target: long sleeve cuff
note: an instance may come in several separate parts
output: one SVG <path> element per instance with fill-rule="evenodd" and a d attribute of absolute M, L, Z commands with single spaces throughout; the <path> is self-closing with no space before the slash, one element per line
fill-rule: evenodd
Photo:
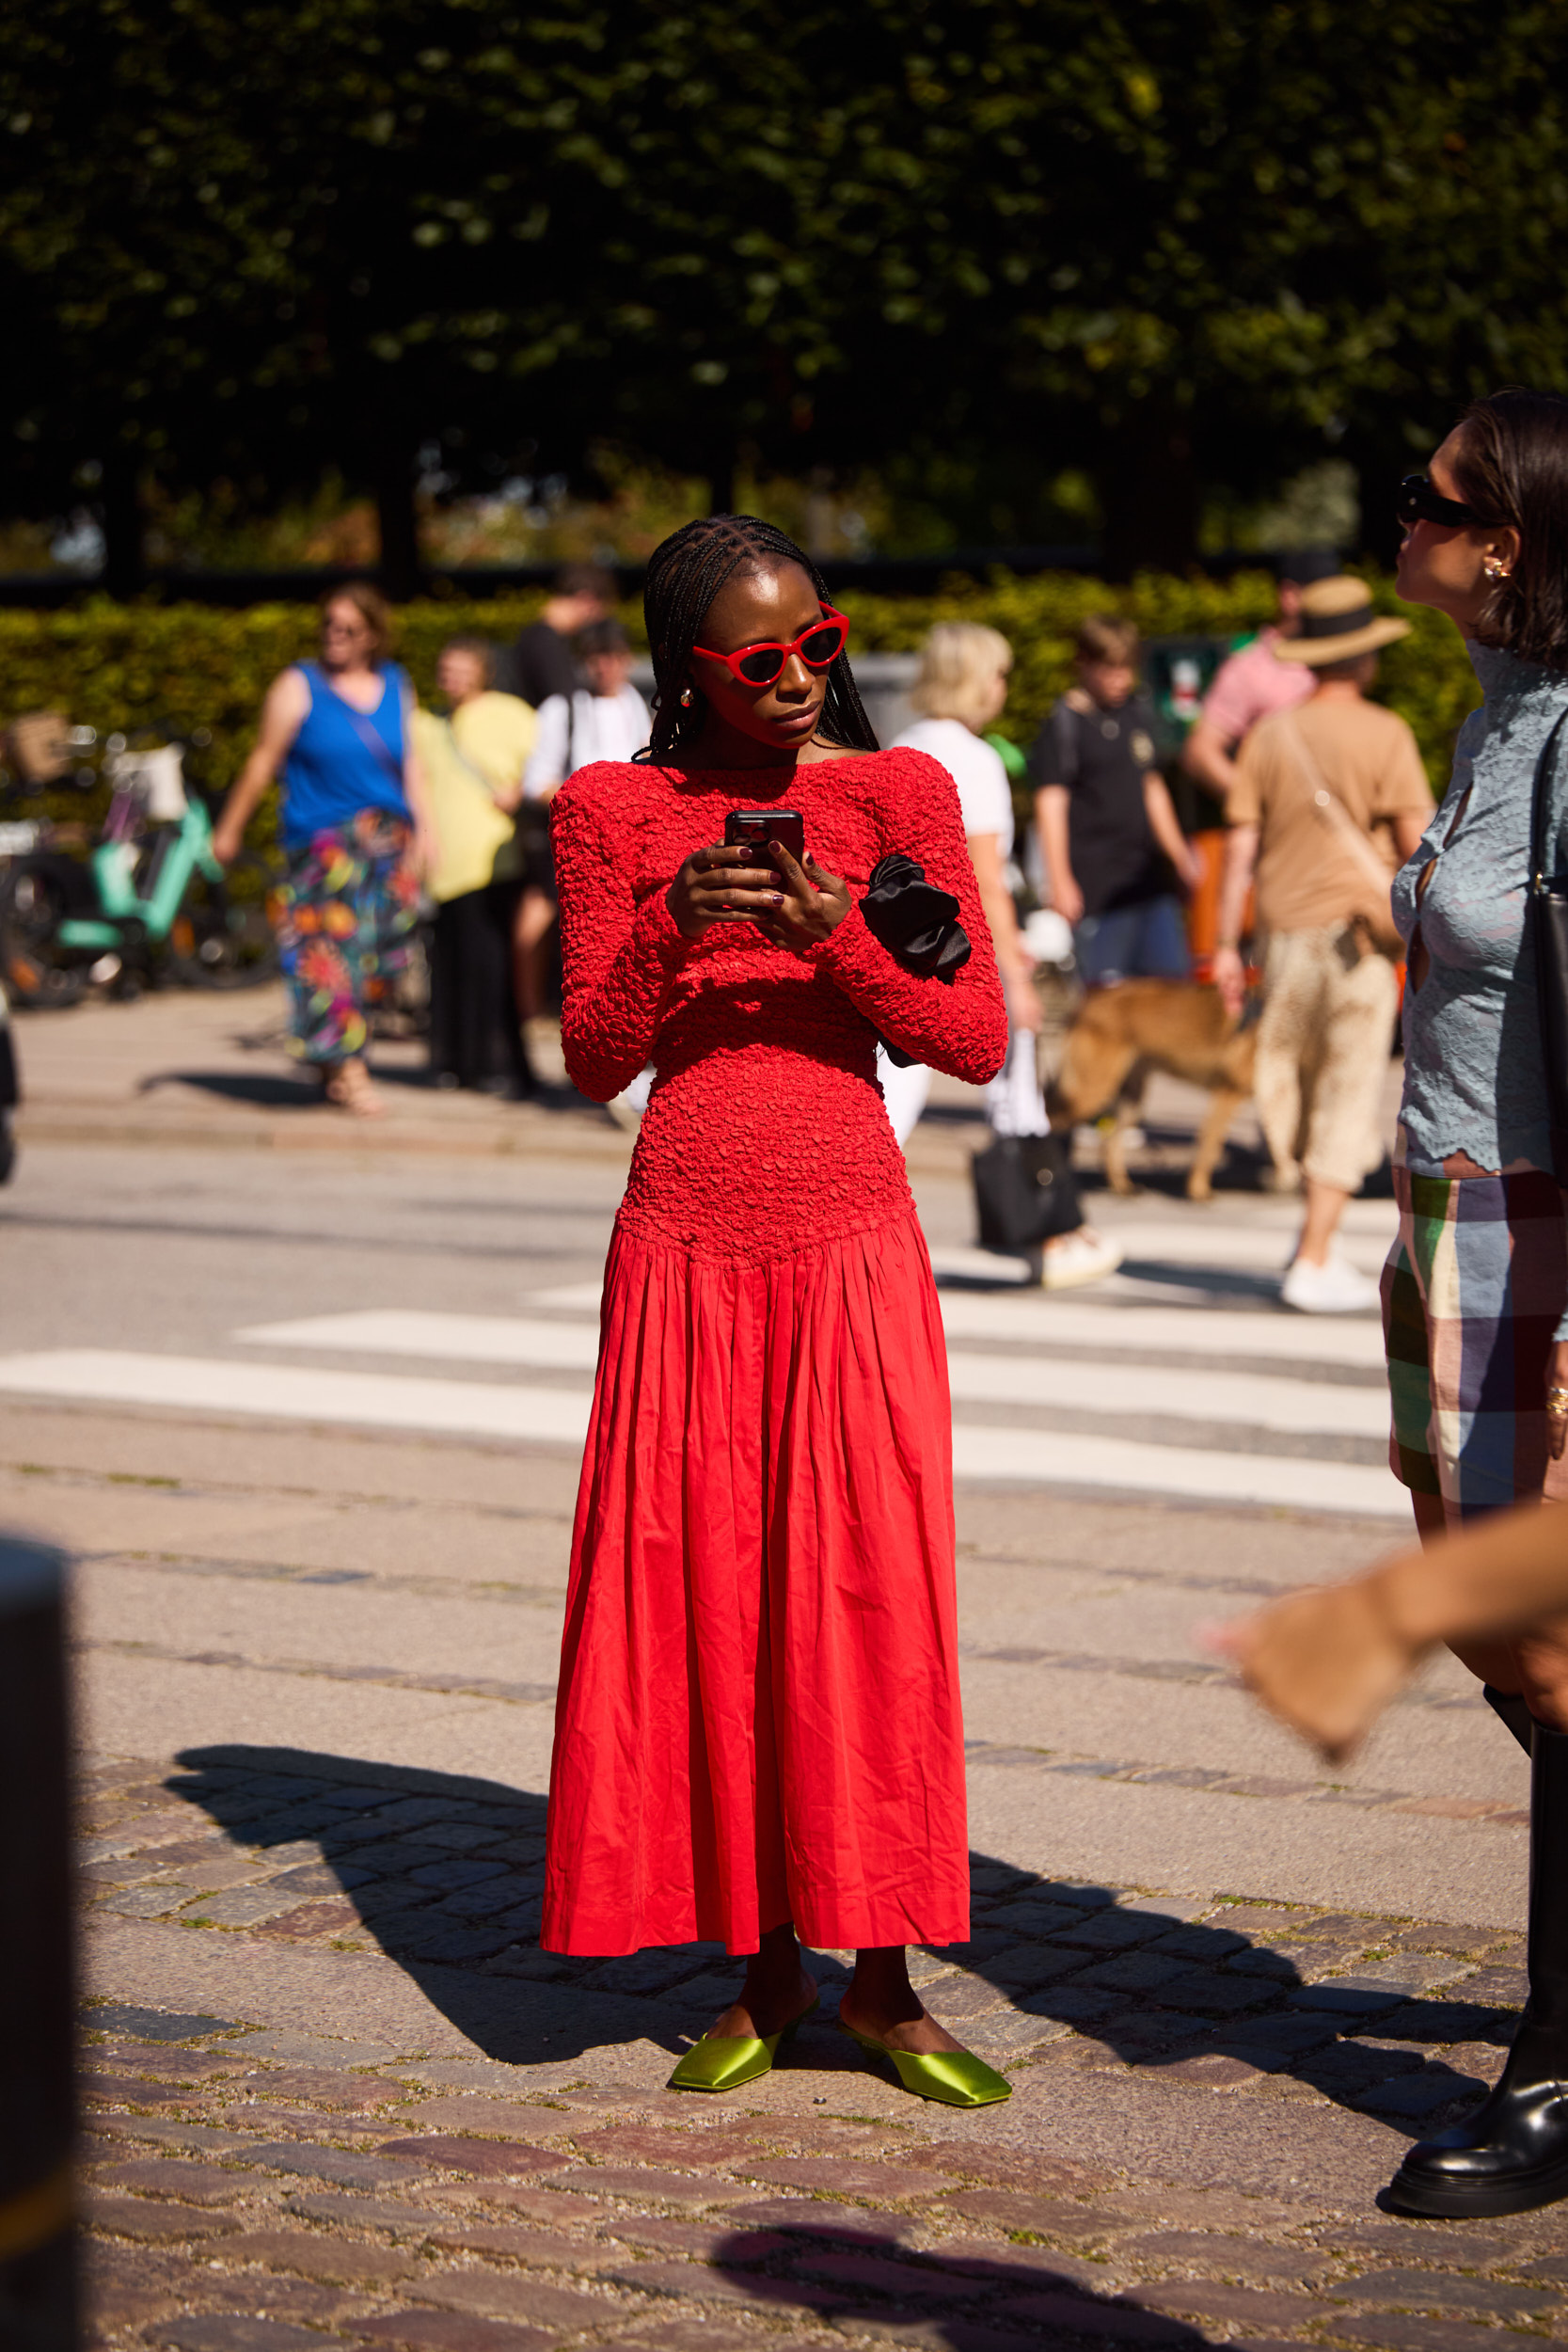
<path fill-rule="evenodd" d="M 681 932 L 670 911 L 666 891 L 658 890 L 639 908 L 630 936 L 638 948 L 652 950 L 669 973 L 676 969 L 695 944 Z"/>

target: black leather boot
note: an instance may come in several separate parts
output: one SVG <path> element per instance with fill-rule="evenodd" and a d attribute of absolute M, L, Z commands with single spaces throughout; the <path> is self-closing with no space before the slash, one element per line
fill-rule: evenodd
<path fill-rule="evenodd" d="M 1473 2118 L 1411 2148 L 1388 2189 L 1386 2201 L 1397 2211 L 1429 2217 L 1488 2217 L 1528 2211 L 1568 2197 L 1568 1737 L 1535 1721 L 1533 1726 L 1528 1968 L 1529 1997 L 1498 2085 Z"/>
<path fill-rule="evenodd" d="M 1516 1693 L 1505 1693 L 1483 1682 L 1481 1696 L 1528 1756 L 1533 1754 L 1532 1734 L 1534 1720 L 1523 1697 Z"/>

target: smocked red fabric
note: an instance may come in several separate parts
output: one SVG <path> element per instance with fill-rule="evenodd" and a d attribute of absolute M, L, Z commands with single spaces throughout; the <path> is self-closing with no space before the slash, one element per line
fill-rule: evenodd
<path fill-rule="evenodd" d="M 977 1084 L 993 1075 L 1006 1052 L 1006 1015 L 951 777 L 925 754 L 898 750 L 805 766 L 770 793 L 763 773 L 603 764 L 578 772 L 559 793 L 553 817 L 566 980 L 562 1036 L 572 1078 L 591 1097 L 608 1100 L 652 1059 L 657 1070 L 607 1263 L 598 1373 L 576 1521 L 557 1716 L 542 1944 L 553 1950 L 610 1955 L 704 1937 L 743 1953 L 787 1917 L 807 1943 L 833 1947 L 961 1940 L 968 1932 L 967 1842 L 957 1652 L 949 1399 L 940 1310 L 902 1160 L 875 1084 L 878 1031 L 926 1062 Z M 688 853 L 721 838 L 726 812 L 768 804 L 800 809 L 812 854 L 848 882 L 856 906 L 827 941 L 799 959 L 747 927 L 714 926 L 695 944 L 676 930 L 664 893 Z M 907 851 L 957 898 L 974 952 L 951 987 L 903 973 L 857 913 L 873 866 L 892 848 Z"/>

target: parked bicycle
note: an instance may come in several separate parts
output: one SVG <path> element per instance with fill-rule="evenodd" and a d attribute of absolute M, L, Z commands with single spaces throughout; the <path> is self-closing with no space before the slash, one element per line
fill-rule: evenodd
<path fill-rule="evenodd" d="M 6 929 L 5 913 L 12 872 L 20 862 L 48 851 L 87 850 L 92 838 L 87 825 L 59 820 L 39 808 L 45 794 L 96 790 L 100 779 L 92 758 L 99 741 L 96 729 L 71 726 L 60 712 L 36 711 L 17 719 L 0 737 L 0 975 L 8 980 L 15 1000 L 31 1008 L 77 1003 L 88 984 L 86 968 L 71 964 L 52 965 L 35 957 Z"/>
<path fill-rule="evenodd" d="M 269 904 L 280 876 L 264 857 L 247 850 L 225 871 L 212 852 L 212 818 L 204 794 L 185 776 L 185 759 L 211 739 L 199 735 L 133 742 L 113 734 L 104 741 L 101 771 L 111 787 L 108 809 L 97 842 L 85 861 L 47 835 L 12 857 L 0 881 L 0 932 L 14 1001 L 33 1008 L 75 1002 L 91 982 L 131 996 L 164 973 L 184 986 L 246 988 L 276 977 L 279 964 Z"/>

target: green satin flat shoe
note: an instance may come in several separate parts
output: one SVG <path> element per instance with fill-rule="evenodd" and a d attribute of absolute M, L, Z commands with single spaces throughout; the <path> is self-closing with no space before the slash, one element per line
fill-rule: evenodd
<path fill-rule="evenodd" d="M 968 2050 L 922 2054 L 894 2049 L 841 2022 L 839 2028 L 864 2052 L 894 2068 L 904 2089 L 918 2096 L 960 2107 L 977 2107 L 1005 2101 L 1011 2096 L 1011 2085 L 998 2073 Z"/>
<path fill-rule="evenodd" d="M 704 2036 L 680 2060 L 669 2080 L 668 2087 L 678 2090 L 727 2092 L 764 2074 L 771 2069 L 781 2043 L 792 2040 L 801 2025 L 819 2008 L 819 1998 L 816 1998 L 780 2030 L 768 2038 Z"/>

